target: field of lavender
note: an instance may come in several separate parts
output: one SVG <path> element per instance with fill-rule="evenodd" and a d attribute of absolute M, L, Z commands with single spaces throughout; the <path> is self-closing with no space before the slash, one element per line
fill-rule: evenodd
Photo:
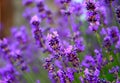
<path fill-rule="evenodd" d="M 46 0 L 21 0 L 22 6 L 24 6 L 24 10 L 22 16 L 27 21 L 20 26 L 17 26 L 10 29 L 11 34 L 7 37 L 0 39 L 0 83 L 120 83 L 120 0 L 84 0 L 80 2 L 75 0 L 51 0 L 52 7 L 50 7 Z"/>

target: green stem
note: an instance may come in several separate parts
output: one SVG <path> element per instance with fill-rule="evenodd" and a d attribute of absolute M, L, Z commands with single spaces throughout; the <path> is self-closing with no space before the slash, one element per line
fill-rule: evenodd
<path fill-rule="evenodd" d="M 102 47 L 101 44 L 100 36 L 96 31 L 96 34 L 97 40 L 100 46 L 101 47 Z"/>
<path fill-rule="evenodd" d="M 69 27 L 71 35 L 72 39 L 74 35 L 72 28 L 71 17 L 68 17 L 68 22 L 70 26 Z M 72 46 L 74 43 L 74 41 L 71 41 Z"/>
<path fill-rule="evenodd" d="M 34 83 L 33 78 L 32 80 L 31 74 L 30 76 L 27 72 L 26 75 L 29 79 L 30 79 L 32 83 Z"/>
<path fill-rule="evenodd" d="M 119 67 L 120 65 L 120 60 L 119 53 L 117 53 L 116 56 Z"/>
<path fill-rule="evenodd" d="M 30 74 L 27 73 L 29 72 L 24 71 L 22 72 L 24 76 L 27 81 L 31 81 L 31 83 L 34 83 L 34 81 Z"/>

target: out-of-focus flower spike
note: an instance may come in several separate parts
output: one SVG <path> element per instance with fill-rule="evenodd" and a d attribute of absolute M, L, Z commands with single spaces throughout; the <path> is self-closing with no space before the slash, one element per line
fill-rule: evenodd
<path fill-rule="evenodd" d="M 71 44 L 69 47 L 65 49 L 65 53 L 70 53 L 72 51 L 73 47 Z"/>
<path fill-rule="evenodd" d="M 31 18 L 30 23 L 31 24 L 36 28 L 37 27 L 38 27 L 41 21 L 39 17 L 36 15 L 35 15 Z"/>
<path fill-rule="evenodd" d="M 23 6 L 27 6 L 33 3 L 33 0 L 22 0 L 22 2 Z"/>
<path fill-rule="evenodd" d="M 120 7 L 119 5 L 116 9 L 116 16 L 118 20 L 119 24 L 120 22 Z"/>
<path fill-rule="evenodd" d="M 33 34 L 37 44 L 41 47 L 44 47 L 43 37 L 41 29 L 40 30 L 39 25 L 41 21 L 41 19 L 36 15 L 34 15 L 31 19 L 30 23 L 32 24 L 33 28 Z"/>
<path fill-rule="evenodd" d="M 16 81 L 18 81 L 16 77 L 17 76 L 16 71 L 12 65 L 8 63 L 6 66 L 0 69 L 0 75 L 4 81 L 3 83 L 19 83 Z M 1 81 L 1 83 L 2 83 L 2 82 Z"/>
<path fill-rule="evenodd" d="M 15 56 L 16 66 L 17 64 L 18 68 L 19 66 L 22 71 L 27 71 L 28 69 L 28 67 L 24 59 L 23 58 L 22 54 L 21 56 L 21 51 L 20 50 L 16 50 L 15 52 Z"/>
<path fill-rule="evenodd" d="M 77 52 L 83 52 L 85 49 L 84 40 L 81 36 L 80 38 L 75 39 L 75 47 Z"/>
<path fill-rule="evenodd" d="M 0 48 L 2 51 L 6 56 L 5 56 L 13 65 L 14 61 L 13 52 L 11 50 L 8 44 L 8 42 L 6 38 L 2 39 L 4 40 L 0 40 Z"/>
<path fill-rule="evenodd" d="M 103 41 L 103 47 L 107 48 L 107 49 L 111 47 L 112 43 L 110 37 L 108 36 L 106 36 Z"/>

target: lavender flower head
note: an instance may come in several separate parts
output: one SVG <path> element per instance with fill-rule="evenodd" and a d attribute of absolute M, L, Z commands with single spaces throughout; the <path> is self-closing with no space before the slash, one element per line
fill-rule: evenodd
<path fill-rule="evenodd" d="M 39 17 L 36 15 L 35 15 L 31 18 L 30 22 L 32 25 L 38 27 L 41 21 Z"/>

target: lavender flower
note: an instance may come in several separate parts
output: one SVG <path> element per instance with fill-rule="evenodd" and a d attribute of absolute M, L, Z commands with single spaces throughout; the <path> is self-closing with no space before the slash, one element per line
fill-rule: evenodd
<path fill-rule="evenodd" d="M 44 0 L 35 0 L 35 2 L 39 12 L 43 12 L 45 10 L 44 5 Z"/>
<path fill-rule="evenodd" d="M 97 5 L 95 4 L 95 2 L 92 1 L 91 0 L 86 1 L 86 9 L 87 9 L 87 14 L 88 14 L 87 16 L 89 17 L 87 19 L 90 24 L 89 28 L 91 29 L 92 31 L 96 31 L 98 28 L 99 27 L 99 20 L 100 20 L 100 16 L 97 10 Z M 97 3 L 97 2 L 96 3 Z"/>
<path fill-rule="evenodd" d="M 103 0 L 106 2 L 104 3 L 110 4 L 114 1 L 116 0 Z"/>
<path fill-rule="evenodd" d="M 43 47 L 43 38 L 41 29 L 39 29 L 39 25 L 41 20 L 37 17 L 39 16 L 37 16 L 36 15 L 32 17 L 30 23 L 32 24 L 33 28 L 34 37 L 36 41 L 37 44 L 41 47 Z"/>
<path fill-rule="evenodd" d="M 79 66 L 79 58 L 77 56 L 76 52 L 72 50 L 72 46 L 70 46 L 64 51 L 66 52 L 66 56 L 69 62 L 71 62 L 71 63 L 75 68 L 79 68 L 80 64 Z"/>
<path fill-rule="evenodd" d="M 0 69 L 0 75 L 2 76 L 2 80 L 3 79 L 5 83 L 10 83 L 17 82 L 18 83 L 16 77 L 16 75 L 17 77 L 16 72 L 13 66 L 9 64 L 8 63 L 5 67 Z"/>
<path fill-rule="evenodd" d="M 29 5 L 34 1 L 32 0 L 22 0 L 22 4 L 25 6 Z"/>
<path fill-rule="evenodd" d="M 7 38 L 6 40 L 5 38 L 2 40 L 0 40 L 0 47 L 2 51 L 6 56 L 5 56 L 13 65 L 14 61 L 13 52 L 11 50 L 8 44 Z"/>
<path fill-rule="evenodd" d="M 16 50 L 15 54 L 16 52 L 15 61 L 18 63 L 15 65 L 19 66 L 22 71 L 27 71 L 28 69 L 28 67 L 23 58 L 21 55 L 20 50 Z"/>
<path fill-rule="evenodd" d="M 36 15 L 32 17 L 30 22 L 35 28 L 38 27 L 41 21 L 39 17 L 38 19 L 38 15 L 37 17 Z"/>
<path fill-rule="evenodd" d="M 84 71 L 87 82 L 92 82 L 97 83 L 98 82 L 98 78 L 100 71 L 97 69 L 94 70 L 86 68 L 85 71 Z"/>
<path fill-rule="evenodd" d="M 66 76 L 68 77 L 70 82 L 72 82 L 74 79 L 74 74 L 75 72 L 73 68 L 67 68 Z"/>
<path fill-rule="evenodd" d="M 79 83 L 80 80 L 83 83 L 120 83 L 120 77 L 119 73 L 120 67 L 119 61 L 120 57 L 120 31 L 119 26 L 116 20 L 120 21 L 120 13 L 119 0 L 85 0 L 82 2 L 78 2 L 75 0 L 54 0 L 55 3 L 49 0 L 23 0 L 22 3 L 25 8 L 23 13 L 23 17 L 27 20 L 25 24 L 20 27 L 15 27 L 11 29 L 11 35 L 6 37 L 7 38 L 0 39 L 0 83 L 38 83 L 42 82 L 43 83 L 48 83 L 47 78 L 47 74 L 51 83 Z M 33 38 L 28 32 L 27 26 L 30 26 L 32 32 Z M 114 6 L 118 6 L 115 10 Z M 90 34 L 86 34 L 87 31 Z M 33 44 L 36 42 L 37 45 Z M 112 15 L 116 15 L 116 17 Z M 94 33 L 90 32 L 93 31 Z M 35 40 L 34 42 L 33 37 Z"/>
<path fill-rule="evenodd" d="M 111 48 L 109 47 L 113 44 L 112 43 L 109 36 L 107 36 L 104 38 L 103 45 L 105 48 Z"/>
<path fill-rule="evenodd" d="M 82 61 L 82 65 L 89 68 L 91 65 L 94 66 L 95 66 L 95 61 L 93 57 L 89 55 L 86 55 L 84 60 Z"/>
<path fill-rule="evenodd" d="M 113 68 L 109 70 L 109 73 L 118 73 L 119 71 L 119 67 L 117 66 L 115 67 L 111 67 Z"/>
<path fill-rule="evenodd" d="M 94 11 L 96 8 L 95 2 L 94 2 L 90 0 L 88 1 L 86 1 L 86 9 L 89 10 Z"/>
<path fill-rule="evenodd" d="M 85 46 L 83 42 L 84 42 L 84 39 L 82 38 L 79 38 L 75 39 L 75 46 L 77 51 L 79 52 L 83 52 L 85 50 Z"/>
<path fill-rule="evenodd" d="M 48 34 L 47 39 L 49 40 L 49 44 L 51 48 L 55 51 L 59 51 L 60 49 L 60 44 L 58 39 L 58 35 L 56 31 L 55 30 L 52 34 Z"/>
<path fill-rule="evenodd" d="M 117 27 L 113 26 L 113 28 L 112 26 L 110 30 L 109 28 L 108 34 L 110 37 L 113 43 L 117 42 L 119 39 L 119 31 Z"/>
<path fill-rule="evenodd" d="M 120 7 L 119 5 L 116 9 L 116 16 L 119 22 L 120 22 Z"/>

